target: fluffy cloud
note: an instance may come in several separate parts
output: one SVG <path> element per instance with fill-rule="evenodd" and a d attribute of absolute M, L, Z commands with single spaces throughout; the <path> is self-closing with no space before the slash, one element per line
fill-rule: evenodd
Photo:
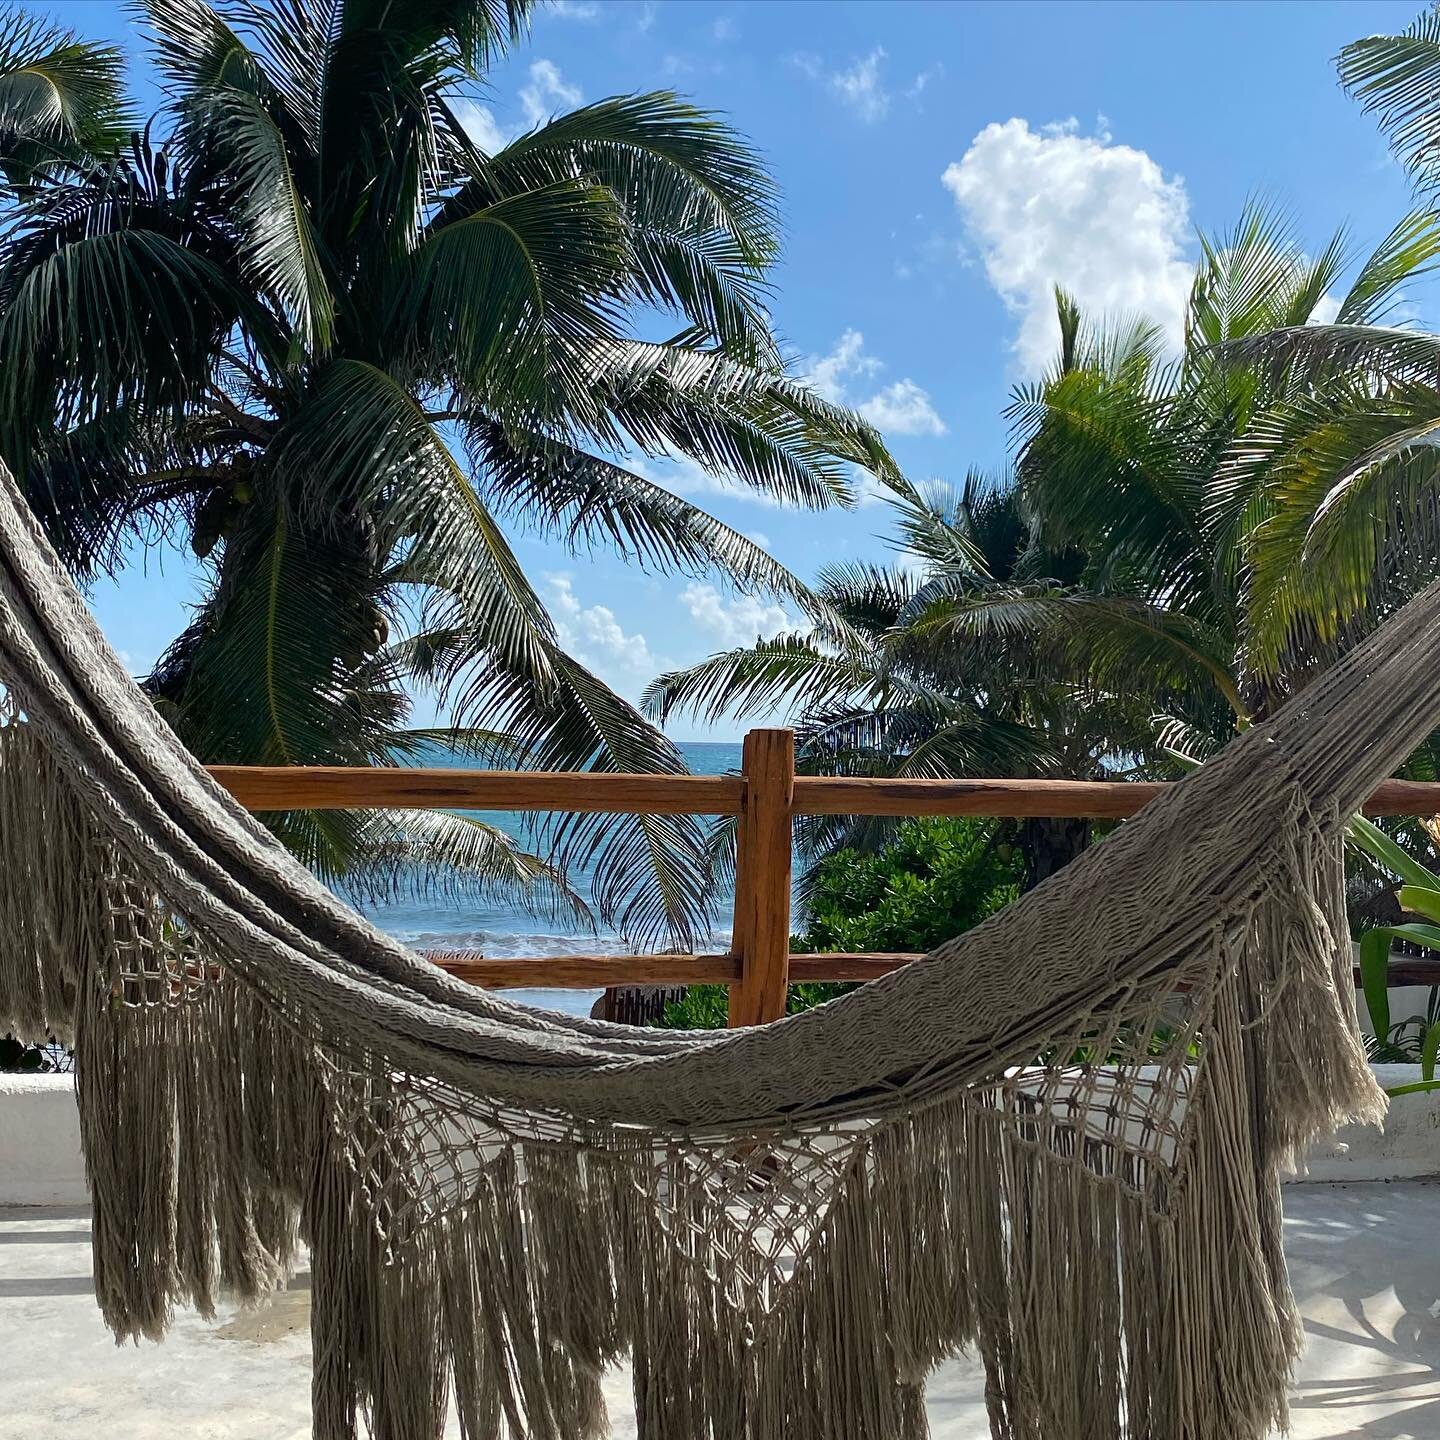
<path fill-rule="evenodd" d="M 581 105 L 583 97 L 580 90 L 566 81 L 553 61 L 541 59 L 532 63 L 529 70 L 529 83 L 520 90 L 519 97 L 528 126 L 532 128 L 546 121 L 557 111 Z"/>
<path fill-rule="evenodd" d="M 910 379 L 903 379 L 883 388 L 859 406 L 861 413 L 883 433 L 907 435 L 941 435 L 945 433 L 945 426 L 933 406 L 927 392 Z"/>
<path fill-rule="evenodd" d="M 595 19 L 599 13 L 598 4 L 582 3 L 582 0 L 550 0 L 547 10 L 557 17 L 576 20 L 587 21 Z"/>
<path fill-rule="evenodd" d="M 830 77 L 830 86 L 846 105 L 853 110 L 867 123 L 875 123 L 884 118 L 889 108 L 890 96 L 881 76 L 881 66 L 887 54 L 882 47 L 876 46 L 868 55 L 856 61 L 850 68 L 837 72 Z"/>
<path fill-rule="evenodd" d="M 525 116 L 525 124 L 506 126 L 499 121 L 491 107 L 464 97 L 457 98 L 452 104 L 456 116 L 471 138 L 484 153 L 492 155 L 510 143 L 523 132 L 547 121 L 559 110 L 578 106 L 584 100 L 581 91 L 567 82 L 554 62 L 541 58 L 530 65 L 528 83 L 520 90 L 518 99 Z"/>
<path fill-rule="evenodd" d="M 633 697 L 663 666 L 651 652 L 644 633 L 625 633 L 613 612 L 603 605 L 585 606 L 574 592 L 572 576 L 564 573 L 551 573 L 544 576 L 549 593 L 547 598 L 559 641 L 565 650 L 621 693 Z"/>
<path fill-rule="evenodd" d="M 885 368 L 882 362 L 865 351 L 863 333 L 847 328 L 828 355 L 813 358 L 807 363 L 805 379 L 827 400 L 854 408 L 885 434 L 913 436 L 945 434 L 945 427 L 926 390 L 907 377 L 865 394 L 874 378 Z"/>
<path fill-rule="evenodd" d="M 943 178 L 984 261 L 990 283 L 1020 319 L 1015 348 L 1024 371 L 1034 375 L 1052 362 L 1059 341 L 1052 289 L 1059 283 L 1090 313 L 1140 312 L 1157 322 L 1178 349 L 1193 270 L 1184 253 L 1189 235 L 1188 199 L 1183 180 L 1168 177 L 1145 151 L 1111 142 L 1109 135 L 1081 136 L 1074 121 L 1033 131 L 1023 118 L 987 125 L 975 138 L 963 158 L 946 168 Z"/>
<path fill-rule="evenodd" d="M 515 136 L 500 125 L 490 108 L 460 96 L 452 105 L 456 117 L 479 149 L 487 155 L 492 155 L 507 145 Z"/>
<path fill-rule="evenodd" d="M 711 584 L 697 581 L 689 583 L 679 597 L 695 624 L 724 649 L 751 644 L 758 638 L 768 638 L 793 627 L 793 621 L 781 605 L 744 594 L 728 598 Z"/>

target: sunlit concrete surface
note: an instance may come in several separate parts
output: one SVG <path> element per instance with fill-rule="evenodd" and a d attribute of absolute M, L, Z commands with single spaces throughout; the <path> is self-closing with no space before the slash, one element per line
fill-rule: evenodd
<path fill-rule="evenodd" d="M 93 1435 L 115 1440 L 184 1436 L 197 1440 L 298 1440 L 309 1435 L 308 1277 L 258 1310 L 225 1313 L 212 1325 L 181 1311 L 165 1344 L 116 1347 L 99 1320 L 90 1290 L 87 1211 L 52 1209 L 0 1209 L 0 1433 L 40 1440 Z M 1292 1434 L 1298 1437 L 1367 1437 L 1371 1440 L 1436 1440 L 1440 1427 L 1440 1183 L 1408 1182 L 1286 1187 L 1287 1251 L 1310 1342 L 1295 1388 Z M 977 1369 L 961 1360 L 938 1370 L 929 1387 L 928 1404 L 934 1440 L 982 1440 L 988 1436 Z M 605 1386 L 618 1440 L 635 1437 L 626 1377 L 616 1373 Z"/>

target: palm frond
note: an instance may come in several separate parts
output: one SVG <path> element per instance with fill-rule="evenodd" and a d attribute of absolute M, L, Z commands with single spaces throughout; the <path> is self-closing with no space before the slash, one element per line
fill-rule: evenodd
<path fill-rule="evenodd" d="M 309 201 L 295 172 L 295 150 L 261 98 L 248 89 L 219 83 L 188 103 L 179 137 L 186 153 L 218 163 L 234 190 L 234 201 L 241 228 L 240 261 L 253 284 L 263 293 L 274 297 L 311 353 L 324 353 L 333 338 L 335 305 L 327 272 L 329 267 L 314 227 Z"/>
<path fill-rule="evenodd" d="M 1440 251 L 1440 215 L 1428 210 L 1420 210 L 1405 216 L 1367 259 L 1352 283 L 1336 316 L 1336 324 L 1373 326 L 1383 323 L 1402 297 L 1402 287 L 1408 282 L 1433 270 Z"/>
<path fill-rule="evenodd" d="M 785 502 L 817 508 L 853 500 L 851 471 L 858 466 L 888 485 L 900 472 L 874 429 L 855 413 L 826 401 L 808 387 L 782 374 L 707 351 L 630 341 L 606 348 L 596 359 L 595 388 L 617 424 L 599 435 L 603 447 L 616 451 L 636 447 L 648 456 L 686 455 L 714 476 L 750 486 Z"/>
<path fill-rule="evenodd" d="M 411 898 L 518 905 L 534 917 L 593 926 L 593 917 L 583 898 L 573 889 L 562 869 L 525 850 L 511 835 L 474 815 L 437 811 L 365 811 L 353 854 L 331 879 L 341 883 L 349 894 L 373 902 Z"/>
<path fill-rule="evenodd" d="M 631 232 L 638 267 L 634 276 L 639 299 L 681 314 L 698 329 L 697 339 L 714 338 L 730 355 L 773 366 L 779 364 L 765 309 L 765 273 L 779 251 L 774 186 L 752 149 L 722 119 L 699 110 L 671 93 L 615 97 L 558 116 L 489 157 L 472 156 L 475 175 L 443 208 L 434 224 L 445 224 L 458 215 L 512 193 L 583 177 L 593 178 L 615 194 Z"/>
<path fill-rule="evenodd" d="M 592 901 L 603 924 L 612 925 L 635 944 L 691 949 L 708 937 L 713 919 L 712 875 L 705 844 L 705 826 L 694 816 L 557 815 L 548 827 L 553 863 L 567 869 L 590 869 L 592 876 Z M 588 670 L 556 647 L 550 661 L 559 683 L 547 697 L 538 698 L 526 678 L 480 662 L 456 704 L 458 715 L 482 714 L 515 737 L 536 769 L 604 773 L 686 773 L 685 763 L 676 746 Z"/>
<path fill-rule="evenodd" d="M 0 168 L 12 185 L 28 185 L 55 167 L 79 167 L 116 152 L 134 123 L 124 95 L 124 55 L 120 47 L 83 41 L 74 33 L 13 5 L 0 15 Z"/>
<path fill-rule="evenodd" d="M 298 408 L 276 438 L 272 460 L 290 495 L 312 527 L 330 526 L 359 511 L 375 516 L 378 528 L 373 541 L 381 558 L 398 555 L 390 577 L 392 583 L 425 585 L 435 591 L 430 625 L 464 629 L 480 647 L 543 690 L 553 683 L 548 655 L 553 626 L 503 533 L 463 469 L 410 392 L 391 374 L 358 359 L 339 359 L 322 369 L 307 403 Z"/>
<path fill-rule="evenodd" d="M 1344 46 L 1336 62 L 1342 86 L 1360 101 L 1366 113 L 1377 115 L 1381 128 L 1388 134 L 1392 150 L 1411 175 L 1418 188 L 1427 193 L 1434 190 L 1440 158 L 1440 107 L 1435 102 L 1440 89 L 1440 16 L 1428 9 L 1399 35 L 1373 35 Z"/>
<path fill-rule="evenodd" d="M 227 540 L 223 580 L 201 604 L 195 621 L 157 666 L 156 690 L 183 709 L 182 738 L 213 763 L 269 764 L 388 763 L 378 744 L 393 720 L 394 687 L 360 669 L 373 647 L 376 606 L 372 561 L 350 535 L 306 529 L 280 496 L 270 492 L 249 505 L 244 526 Z M 378 705 L 386 723 L 374 725 Z"/>
<path fill-rule="evenodd" d="M 641 700 L 643 710 L 663 723 L 681 709 L 713 722 L 726 714 L 737 719 L 758 713 L 768 713 L 781 706 L 801 711 L 837 703 L 860 694 L 873 699 L 884 687 L 878 672 L 860 656 L 827 654 L 807 635 L 784 635 L 712 656 L 684 670 L 668 672 L 653 680 Z"/>
<path fill-rule="evenodd" d="M 583 423 L 599 420 L 590 407 L 589 359 L 600 342 L 619 342 L 621 309 L 631 271 L 629 242 L 622 213 L 608 187 L 577 177 L 508 196 L 430 230 L 414 254 L 409 291 L 400 317 L 432 357 L 437 373 L 453 375 L 456 384 L 498 418 L 525 422 L 569 412 Z"/>
<path fill-rule="evenodd" d="M 695 575 L 718 571 L 746 593 L 767 593 L 794 603 L 813 618 L 824 618 L 827 608 L 822 599 L 759 545 L 690 502 L 619 463 L 541 435 L 516 431 L 487 420 L 474 422 L 467 429 L 473 463 L 489 494 L 497 496 L 508 512 L 543 535 L 556 537 L 572 548 L 587 549 L 603 544 L 643 567 L 663 574 L 678 570 Z"/>

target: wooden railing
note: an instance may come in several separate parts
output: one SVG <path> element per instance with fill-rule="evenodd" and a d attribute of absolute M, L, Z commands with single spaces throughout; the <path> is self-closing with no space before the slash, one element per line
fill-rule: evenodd
<path fill-rule="evenodd" d="M 1165 784 L 1034 780 L 900 780 L 796 776 L 792 730 L 756 729 L 744 736 L 740 774 L 719 776 L 510 772 L 412 768 L 270 767 L 211 767 L 211 774 L 250 810 L 261 811 L 362 808 L 481 809 L 490 811 L 709 815 L 737 817 L 736 891 L 731 950 L 723 954 L 581 955 L 494 959 L 466 952 L 431 952 L 430 958 L 454 974 L 483 987 L 593 988 L 610 986 L 718 983 L 730 986 L 730 1024 L 758 1024 L 782 1015 L 790 981 L 872 980 L 918 957 L 908 953 L 790 953 L 792 821 L 796 815 L 962 816 L 1121 819 L 1133 815 L 1165 788 Z M 1369 815 L 1440 815 L 1440 785 L 1387 780 L 1364 807 Z M 1440 983 L 1440 966 L 1417 960 L 1392 977 L 1398 983 Z"/>

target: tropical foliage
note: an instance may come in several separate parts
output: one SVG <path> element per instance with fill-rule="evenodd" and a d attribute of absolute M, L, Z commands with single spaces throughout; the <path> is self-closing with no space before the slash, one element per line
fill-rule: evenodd
<path fill-rule="evenodd" d="M 882 952 L 928 951 L 979 923 L 1017 897 L 1024 879 L 1024 865 L 1014 844 L 993 842 L 990 825 L 965 817 L 906 820 L 880 855 L 844 850 L 821 860 L 810 888 L 805 930 L 795 941 L 800 951 Z"/>
<path fill-rule="evenodd" d="M 600 544 L 654 570 L 712 571 L 821 616 L 824 606 L 756 544 L 650 479 L 630 460 L 684 456 L 733 483 L 811 507 L 846 503 L 856 463 L 884 476 L 893 466 L 871 429 L 786 376 L 766 314 L 767 276 L 778 247 L 775 190 L 752 149 L 722 121 L 665 92 L 611 99 L 556 117 L 490 155 L 465 130 L 458 101 L 522 30 L 531 0 L 142 0 L 166 104 L 152 125 L 121 143 L 118 58 L 16 22 L 0 36 L 0 135 L 26 183 L 12 185 L 0 250 L 0 448 L 68 565 L 82 577 L 119 568 L 140 544 L 183 537 L 206 566 L 205 596 L 148 683 L 182 738 L 207 761 L 387 764 L 436 744 L 545 769 L 681 770 L 676 748 L 567 651 L 509 540 L 516 526 L 583 550 Z M 636 937 L 689 943 L 704 926 L 706 874 L 701 831 L 685 817 L 572 817 L 554 832 L 558 858 L 590 864 L 600 916 Z M 436 815 L 421 834 L 391 817 L 327 813 L 271 817 L 276 830 L 321 873 L 387 884 L 417 842 L 488 884 L 548 885 L 558 904 L 573 903 L 556 872 L 477 820 Z M 454 725 L 418 732 L 407 724 L 412 695 L 428 691 Z M 664 315 L 673 338 L 644 339 Z"/>
<path fill-rule="evenodd" d="M 1292 436 L 1297 414 L 1374 412 L 1395 403 L 1390 379 L 1364 366 L 1321 385 L 1312 370 L 1275 361 L 1276 340 L 1333 309 L 1338 325 L 1372 324 L 1440 254 L 1440 221 L 1425 211 L 1406 218 L 1359 267 L 1337 300 L 1334 293 L 1353 260 L 1343 234 L 1310 257 L 1277 215 L 1253 205 L 1230 234 L 1203 240 L 1179 357 L 1167 358 L 1163 336 L 1143 320 L 1088 321 L 1064 293 L 1056 296 L 1060 350 L 1049 374 L 1016 390 L 1010 410 L 1017 455 L 1014 476 L 987 483 L 972 475 L 958 493 L 896 485 L 892 503 L 902 561 L 888 567 L 845 567 L 821 573 L 816 588 L 842 622 L 734 651 L 657 681 L 647 700 L 658 717 L 688 706 L 708 719 L 783 703 L 799 707 L 805 764 L 832 772 L 900 775 L 1051 774 L 1083 778 L 1163 771 L 1169 750 L 1204 756 L 1285 697 L 1351 636 L 1426 579 L 1435 547 L 1413 557 L 1403 576 L 1388 554 L 1375 553 L 1367 583 L 1327 607 L 1325 588 L 1308 584 L 1315 515 L 1294 483 L 1303 448 Z M 1089 840 L 1084 826 L 1022 827 L 1030 881 L 1039 880 Z M 818 848 L 877 841 L 889 832 L 871 822 L 817 834 Z"/>
<path fill-rule="evenodd" d="M 783 704 L 798 710 L 798 767 L 802 772 L 905 778 L 943 778 L 969 774 L 1100 778 L 1120 736 L 1142 746 L 1150 709 L 1121 695 L 1083 697 L 1053 649 L 999 627 L 987 635 L 962 635 L 947 619 L 953 607 L 1067 595 L 1082 574 L 1084 558 L 1074 551 L 1050 552 L 1038 545 L 1014 485 L 971 476 L 958 492 L 896 483 L 891 501 L 892 543 L 906 554 L 904 563 L 839 565 L 822 571 L 814 588 L 830 612 L 823 623 L 712 657 L 692 668 L 658 677 L 645 700 L 660 720 L 687 709 L 710 721 L 727 714 L 742 718 Z M 1088 826 L 1072 822 L 1025 822 L 1018 837 L 1032 884 L 1070 857 L 1088 839 Z M 810 821 L 800 832 L 803 848 L 815 860 L 839 848 L 876 849 L 895 835 L 895 823 L 877 817 Z"/>

